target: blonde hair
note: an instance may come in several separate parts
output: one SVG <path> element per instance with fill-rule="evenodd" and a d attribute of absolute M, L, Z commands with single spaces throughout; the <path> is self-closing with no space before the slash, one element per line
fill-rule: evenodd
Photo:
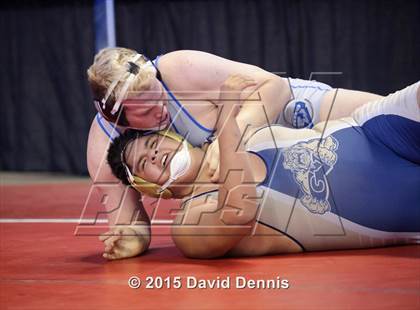
<path fill-rule="evenodd" d="M 120 47 L 113 47 L 111 48 L 105 48 L 101 50 L 95 55 L 93 64 L 87 70 L 88 81 L 95 99 L 99 101 L 104 97 L 111 83 L 117 80 L 121 79 L 120 83 L 118 83 L 107 101 L 105 110 L 111 109 L 116 100 L 116 96 L 119 92 L 125 80 L 128 76 L 128 63 L 138 53 L 134 50 Z M 151 79 L 155 74 L 154 70 L 142 70 L 137 74 L 127 92 L 134 91 L 140 91 L 149 89 Z M 143 55 L 134 63 L 140 66 L 146 63 L 147 59 Z"/>

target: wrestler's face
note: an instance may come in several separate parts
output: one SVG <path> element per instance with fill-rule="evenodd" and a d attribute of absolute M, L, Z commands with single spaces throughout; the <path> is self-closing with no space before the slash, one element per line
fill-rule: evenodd
<path fill-rule="evenodd" d="M 129 93 L 123 103 L 125 114 L 130 128 L 139 129 L 154 129 L 154 130 L 167 128 L 170 123 L 170 118 L 166 107 L 167 95 L 160 82 L 156 78 L 152 78 L 150 82 L 150 86 L 147 91 L 133 92 Z"/>
<path fill-rule="evenodd" d="M 170 173 L 170 162 L 175 154 L 182 149 L 182 144 L 170 138 L 155 134 L 145 136 L 141 137 L 131 142 L 126 148 L 125 155 L 126 161 L 132 174 L 139 176 L 149 182 L 162 185 L 169 179 Z M 189 149 L 191 160 L 191 164 L 187 172 L 174 183 L 185 183 L 189 184 L 193 183 L 197 175 L 201 163 L 200 159 L 203 153 L 202 149 L 196 148 Z"/>

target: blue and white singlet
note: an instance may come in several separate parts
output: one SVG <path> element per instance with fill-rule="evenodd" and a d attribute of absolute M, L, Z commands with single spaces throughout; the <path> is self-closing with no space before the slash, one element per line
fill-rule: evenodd
<path fill-rule="evenodd" d="M 264 161 L 267 169 L 267 178 L 256 187 L 260 198 L 257 222 L 285 234 L 307 251 L 337 249 L 360 248 L 420 242 L 420 109 L 416 100 L 416 92 L 420 84 L 419 82 L 377 101 L 366 104 L 356 110 L 351 117 L 329 122 L 324 132 L 325 123 L 321 123 L 313 129 L 289 129 L 277 125 L 264 127 L 255 133 L 247 142 L 247 150 L 256 154 Z M 207 193 L 213 197 L 217 196 L 217 191 Z"/>
<path fill-rule="evenodd" d="M 322 99 L 325 93 L 333 88 L 321 82 L 289 78 L 288 81 L 291 92 L 291 100 L 289 103 L 276 119 L 274 123 L 288 127 L 301 128 L 312 128 L 319 120 L 319 112 Z M 170 98 L 167 103 L 167 107 L 171 122 L 171 129 L 187 139 L 192 145 L 200 147 L 207 142 L 211 142 L 213 137 L 214 129 L 205 127 L 191 115 L 185 107 L 177 99 L 165 83 L 161 81 L 162 85 L 168 94 Z M 99 124 L 106 135 L 112 140 L 120 134 L 124 129 L 108 122 L 98 113 L 96 120 Z M 158 62 L 160 55 L 153 62 L 154 66 L 158 69 Z"/>

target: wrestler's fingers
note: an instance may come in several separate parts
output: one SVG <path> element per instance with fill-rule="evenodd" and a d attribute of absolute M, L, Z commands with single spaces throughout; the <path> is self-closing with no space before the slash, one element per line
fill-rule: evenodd
<path fill-rule="evenodd" d="M 218 165 L 217 168 L 211 177 L 211 181 L 213 182 L 217 182 L 219 180 L 220 170 L 220 165 Z"/>
<path fill-rule="evenodd" d="M 237 74 L 231 76 L 223 83 L 222 87 L 222 91 L 230 90 L 231 91 L 235 90 L 239 91 L 243 89 L 252 85 L 256 84 L 256 82 L 253 78 Z"/>
<path fill-rule="evenodd" d="M 250 76 L 238 75 L 239 76 L 235 76 L 234 81 L 237 83 L 256 83 L 255 79 L 254 79 L 251 77 Z"/>
<path fill-rule="evenodd" d="M 244 80 L 239 83 L 239 88 L 242 89 L 252 86 L 257 84 L 258 83 L 254 80 Z"/>
<path fill-rule="evenodd" d="M 99 240 L 103 242 L 107 240 L 112 237 L 117 236 L 121 236 L 123 231 L 122 230 L 121 228 L 117 228 L 119 229 L 114 229 L 106 232 L 102 234 L 99 236 Z"/>
<path fill-rule="evenodd" d="M 234 74 L 230 77 L 233 79 L 244 80 L 254 80 L 251 76 L 242 74 Z"/>
<path fill-rule="evenodd" d="M 228 88 L 227 89 L 223 89 L 222 91 L 233 92 L 240 92 L 246 88 L 250 87 L 251 86 L 257 85 L 257 82 L 253 80 L 237 80 L 239 81 L 234 81 L 230 83 Z"/>
<path fill-rule="evenodd" d="M 120 256 L 121 251 L 119 243 L 118 245 L 119 240 L 117 240 L 110 244 L 106 245 L 104 249 L 104 253 L 111 254 L 119 254 Z"/>
<path fill-rule="evenodd" d="M 112 253 L 114 249 L 114 246 L 110 245 L 106 245 L 108 246 L 105 246 L 104 251 L 104 253 Z"/>
<path fill-rule="evenodd" d="M 109 254 L 111 253 L 103 253 L 103 257 L 109 260 L 115 260 L 120 258 L 122 257 L 118 254 L 114 253 Z"/>
<path fill-rule="evenodd" d="M 99 236 L 99 240 L 103 242 L 104 241 L 108 239 L 114 235 L 114 232 L 112 231 L 108 231 L 104 233 Z"/>
<path fill-rule="evenodd" d="M 217 161 L 218 163 L 218 158 L 219 156 L 217 152 L 216 153 L 213 145 L 210 145 L 208 149 L 207 150 L 205 160 L 207 162 L 209 171 L 210 170 L 215 170 L 216 166 Z"/>
<path fill-rule="evenodd" d="M 112 252 L 108 253 L 104 253 L 108 257 L 105 257 L 112 260 L 115 259 L 119 259 L 125 257 L 124 252 L 117 248 L 114 248 Z"/>
<path fill-rule="evenodd" d="M 209 174 L 210 176 L 214 175 L 214 174 L 218 168 L 219 164 L 219 163 L 218 159 L 212 158 L 209 163 Z"/>
<path fill-rule="evenodd" d="M 108 239 L 104 242 L 106 246 L 111 245 L 113 246 L 115 243 L 116 242 L 121 239 L 121 236 L 119 235 L 117 236 L 113 236 Z"/>

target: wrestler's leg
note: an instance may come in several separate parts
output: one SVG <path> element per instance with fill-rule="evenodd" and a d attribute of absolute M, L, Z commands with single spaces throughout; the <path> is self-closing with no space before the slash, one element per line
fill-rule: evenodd
<path fill-rule="evenodd" d="M 400 156 L 415 163 L 420 164 L 420 89 L 420 81 L 403 89 L 378 100 L 370 102 L 360 107 L 353 112 L 352 116 L 368 137 L 376 141 L 385 145 Z"/>
<path fill-rule="evenodd" d="M 417 103 L 420 110 L 420 87 L 418 87 L 417 92 Z"/>
<path fill-rule="evenodd" d="M 384 97 L 382 96 L 371 93 L 359 91 L 344 89 L 338 88 L 340 89 L 333 89 L 329 91 L 324 95 L 320 108 L 320 122 L 337 119 L 350 116 L 353 111 L 367 102 L 377 100 Z M 331 108 L 331 113 L 329 116 L 330 110 Z"/>

